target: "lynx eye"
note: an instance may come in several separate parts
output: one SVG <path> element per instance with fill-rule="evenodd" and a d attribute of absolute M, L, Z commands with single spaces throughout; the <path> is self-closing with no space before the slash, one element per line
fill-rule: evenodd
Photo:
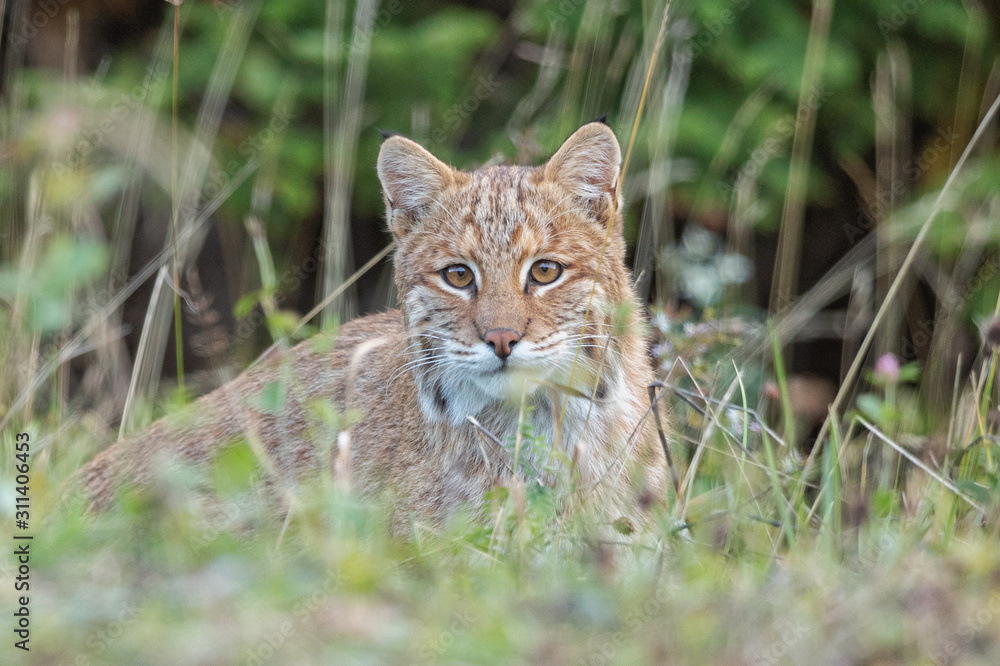
<path fill-rule="evenodd" d="M 530 276 L 533 281 L 538 284 L 550 284 L 560 277 L 563 271 L 563 266 L 555 261 L 547 260 L 538 260 L 530 267 Z"/>
<path fill-rule="evenodd" d="M 448 284 L 457 288 L 466 288 L 473 284 L 474 277 L 473 272 L 468 266 L 458 264 L 447 267 L 440 272 Z"/>

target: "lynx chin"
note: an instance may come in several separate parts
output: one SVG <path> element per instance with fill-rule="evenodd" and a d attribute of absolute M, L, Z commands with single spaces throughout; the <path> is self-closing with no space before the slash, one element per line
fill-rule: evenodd
<path fill-rule="evenodd" d="M 519 429 L 529 428 L 546 446 L 522 450 L 518 468 L 540 469 L 553 459 L 561 460 L 579 498 L 602 508 L 607 519 L 640 519 L 647 501 L 663 496 L 666 471 L 664 455 L 652 429 L 646 386 L 653 380 L 639 305 L 626 264 L 618 188 L 620 147 L 610 127 L 598 122 L 583 125 L 542 167 L 494 166 L 467 173 L 449 167 L 413 141 L 395 135 L 384 140 L 377 163 L 390 229 L 397 245 L 394 262 L 399 308 L 346 323 L 332 339 L 318 336 L 245 373 L 181 411 L 106 449 L 78 473 L 92 506 L 108 506 L 121 484 L 148 485 L 164 455 L 201 466 L 227 443 L 250 438 L 262 445 L 278 483 L 310 473 L 335 473 L 364 498 L 388 493 L 394 529 L 406 533 L 412 520 L 441 521 L 463 506 L 477 511 L 491 488 L 512 482 L 513 450 Z M 323 429 L 315 402 L 360 415 L 339 436 Z M 261 395 L 280 380 L 285 388 L 280 409 L 263 409 Z"/>

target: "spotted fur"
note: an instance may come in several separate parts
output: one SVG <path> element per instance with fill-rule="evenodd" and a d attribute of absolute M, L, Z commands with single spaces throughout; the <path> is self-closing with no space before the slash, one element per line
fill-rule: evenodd
<path fill-rule="evenodd" d="M 332 401 L 342 412 L 357 410 L 364 416 L 343 435 L 352 485 L 364 496 L 389 490 L 395 500 L 397 528 L 404 529 L 412 516 L 437 521 L 464 505 L 480 507 L 489 488 L 510 482 L 512 459 L 502 445 L 515 439 L 521 418 L 572 462 L 581 480 L 580 491 L 610 510 L 608 517 L 635 516 L 638 492 L 661 492 L 665 470 L 663 453 L 650 433 L 646 387 L 652 378 L 636 299 L 627 267 L 617 189 L 620 150 L 611 128 L 597 122 L 582 126 L 543 167 L 495 166 L 468 173 L 450 168 L 411 140 L 393 135 L 385 139 L 377 162 L 390 228 L 396 240 L 395 271 L 400 310 L 358 319 L 343 326 L 330 351 L 308 340 L 289 352 L 290 362 L 278 359 L 243 375 L 194 404 L 195 419 L 157 422 L 143 435 L 113 445 L 80 472 L 96 504 L 107 504 L 123 476 L 141 484 L 148 478 L 156 452 L 168 451 L 197 462 L 207 459 L 220 444 L 250 433 L 266 446 L 280 475 L 294 476 L 321 465 L 308 415 L 309 400 Z M 252 398 L 278 377 L 291 378 L 284 415 L 264 414 Z M 550 284 L 533 283 L 528 271 L 538 260 L 558 261 L 563 272 Z M 441 273 L 451 265 L 469 266 L 475 278 L 469 288 L 454 288 Z M 505 359 L 486 341 L 490 331 L 512 331 L 518 339 Z"/>

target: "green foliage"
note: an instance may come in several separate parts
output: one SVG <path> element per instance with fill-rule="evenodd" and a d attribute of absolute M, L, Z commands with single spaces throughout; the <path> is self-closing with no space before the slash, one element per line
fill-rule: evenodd
<path fill-rule="evenodd" d="M 672 4 L 672 21 L 631 156 L 625 229 L 634 242 L 645 205 L 670 198 L 662 230 L 669 237 L 673 215 L 685 216 L 689 233 L 652 249 L 675 291 L 659 292 L 653 321 L 664 415 L 678 483 L 640 526 L 626 525 L 589 500 L 573 460 L 525 426 L 513 441 L 482 441 L 510 453 L 515 479 L 489 493 L 485 516 L 466 513 L 441 526 L 412 518 L 410 539 L 391 538 L 382 500 L 350 495 L 350 474 L 337 459 L 338 435 L 363 417 L 314 398 L 306 408 L 324 475 L 298 480 L 284 479 L 251 439 L 222 448 L 205 469 L 159 466 L 149 492 L 123 492 L 112 511 L 90 515 L 59 491 L 86 458 L 108 439 L 133 370 L 101 384 L 101 372 L 121 363 L 115 354 L 56 364 L 37 389 L 24 390 L 86 317 L 111 298 L 94 288 L 120 287 L 131 240 L 117 215 L 135 181 L 150 228 L 169 220 L 168 76 L 144 84 L 152 40 L 131 43 L 100 74 L 20 73 L 0 120 L 5 131 L 0 198 L 3 209 L 0 414 L 39 442 L 32 464 L 34 658 L 40 663 L 734 663 L 1000 662 L 1000 575 L 997 351 L 967 348 L 957 382 L 939 369 L 958 365 L 938 346 L 893 373 L 865 372 L 843 421 L 815 448 L 816 418 L 805 415 L 789 348 L 749 305 L 751 246 L 733 247 L 737 233 L 762 237 L 777 230 L 784 206 L 800 103 L 818 112 L 807 194 L 809 208 L 872 229 L 865 189 L 877 174 L 872 78 L 876 62 L 894 48 L 908 64 L 913 157 L 905 166 L 907 191 L 881 230 L 897 245 L 914 240 L 975 124 L 997 46 L 976 3 L 837 0 L 818 91 L 800 91 L 811 22 L 807 4 L 790 0 L 708 0 Z M 375 21 L 362 108 L 350 203 L 353 235 L 373 246 L 383 243 L 382 200 L 374 170 L 380 126 L 410 135 L 456 166 L 473 168 L 496 155 L 538 164 L 580 122 L 605 114 L 626 144 L 662 5 L 638 0 L 518 2 L 510 17 L 492 12 L 483 3 L 383 0 Z M 261 310 L 272 341 L 291 335 L 300 322 L 281 300 L 303 285 L 301 248 L 312 244 L 324 214 L 324 116 L 343 122 L 355 2 L 344 7 L 344 30 L 333 36 L 324 29 L 328 3 L 264 2 L 227 99 L 201 201 L 209 200 L 252 160 L 259 168 L 214 215 L 239 320 Z M 1000 164 L 985 143 L 930 226 L 920 268 L 938 302 L 933 321 L 922 322 L 900 304 L 893 315 L 913 331 L 952 331 L 996 312 L 1000 239 L 993 221 Z M 236 2 L 182 3 L 179 120 L 183 142 L 196 123 Z M 156 148 L 125 168 L 128 96 L 138 85 L 152 105 Z M 248 400 L 268 415 L 280 415 L 295 386 L 290 372 Z M 13 497 L 13 429 L 1 431 L 0 497 Z M 190 426 L 190 394 L 176 391 L 160 408 Z M 648 182 L 656 157 L 670 159 L 669 191 Z M 664 84 L 676 66 L 690 66 L 685 86 L 666 95 Z M 111 320 L 107 337 L 87 338 L 99 355 L 120 327 Z M 748 177 L 750 203 L 739 211 L 734 188 Z M 309 342 L 324 353 L 336 342 L 333 331 Z M 8 534 L 14 531 L 9 501 L 0 513 Z M 87 240 L 105 233 L 123 247 Z M 752 229 L 732 229 L 737 211 Z M 861 317 L 873 307 L 859 290 Z"/>
<path fill-rule="evenodd" d="M 233 663 L 280 663 L 414 660 L 436 663 L 534 662 L 539 653 L 563 663 L 655 663 L 661 655 L 694 663 L 726 663 L 739 656 L 751 662 L 779 657 L 795 663 L 834 656 L 858 662 L 890 651 L 904 661 L 918 661 L 950 649 L 988 663 L 997 656 L 998 638 L 991 623 L 974 624 L 975 640 L 958 642 L 980 613 L 994 612 L 1000 557 L 994 536 L 980 535 L 962 517 L 949 528 L 964 537 L 938 546 L 924 519 L 907 520 L 898 493 L 884 487 L 873 494 L 862 530 L 837 536 L 828 554 L 814 553 L 817 540 L 835 535 L 802 530 L 797 545 L 782 558 L 769 551 L 777 529 L 750 517 L 758 508 L 738 508 L 722 523 L 710 512 L 690 511 L 688 529 L 668 531 L 648 546 L 616 546 L 590 540 L 584 523 L 568 519 L 550 494 L 539 487 L 496 489 L 489 524 L 420 525 L 413 541 L 386 539 L 383 510 L 370 501 L 361 504 L 325 482 L 295 488 L 294 509 L 284 525 L 245 483 L 260 472 L 248 446 L 236 444 L 215 457 L 207 484 L 195 492 L 176 480 L 155 485 L 152 494 L 124 496 L 115 511 L 85 517 L 77 506 L 52 504 L 59 478 L 69 469 L 58 456 L 34 462 L 33 485 L 44 522 L 33 540 L 32 581 L 61 593 L 33 595 L 32 651 L 41 659 L 63 660 L 81 654 L 102 663 L 202 661 Z M 823 463 L 828 493 L 838 493 L 835 459 Z M 943 594 L 943 603 L 913 608 L 905 600 Z M 946 497 L 926 496 L 932 512 L 952 506 Z M 822 522 L 833 526 L 837 502 L 826 501 Z M 205 489 L 221 498 L 221 505 L 203 501 Z M 831 618 L 831 606 L 850 610 Z M 927 635 L 929 618 L 939 630 Z"/>
<path fill-rule="evenodd" d="M 75 240 L 68 236 L 58 236 L 49 242 L 37 265 L 26 271 L 17 271 L 11 268 L 0 269 L 0 296 L 16 303 L 23 303 L 27 314 L 24 323 L 27 329 L 46 334 L 65 329 L 72 321 L 72 311 L 76 296 L 82 288 L 91 284 L 107 269 L 108 249 L 104 244 L 92 240 L 82 239 Z"/>
<path fill-rule="evenodd" d="M 225 447 L 216 455 L 211 464 L 214 488 L 222 495 L 229 495 L 236 491 L 243 491 L 249 489 L 253 483 L 259 481 L 260 472 L 255 453 L 247 443 L 239 443 Z"/>

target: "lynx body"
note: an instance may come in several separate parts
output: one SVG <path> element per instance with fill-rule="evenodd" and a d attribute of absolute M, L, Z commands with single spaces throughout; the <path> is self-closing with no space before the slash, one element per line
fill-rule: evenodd
<path fill-rule="evenodd" d="M 355 320 L 344 325 L 329 346 L 309 340 L 288 351 L 290 358 L 270 360 L 196 402 L 189 418 L 168 418 L 104 451 L 80 472 L 95 504 L 107 504 L 121 480 L 147 483 L 157 454 L 163 451 L 197 463 L 208 459 L 223 444 L 248 435 L 263 443 L 279 474 L 297 475 L 328 463 L 316 445 L 318 431 L 308 405 L 313 401 L 331 402 L 339 411 L 360 413 L 360 420 L 339 435 L 336 458 L 347 466 L 351 485 L 364 496 L 389 491 L 400 528 L 413 517 L 439 521 L 462 506 L 479 507 L 490 488 L 510 482 L 514 464 L 511 444 L 527 426 L 572 466 L 579 490 L 609 510 L 608 519 L 635 515 L 638 495 L 658 496 L 664 483 L 664 454 L 649 431 L 647 387 L 652 378 L 638 304 L 627 267 L 617 189 L 620 149 L 612 131 L 600 122 L 581 127 L 544 166 L 496 166 L 467 173 L 452 169 L 410 140 L 395 135 L 384 142 L 377 162 L 391 231 L 396 241 L 395 274 L 400 309 Z M 288 385 L 282 410 L 275 414 L 261 410 L 255 397 L 279 377 Z M 525 448 L 519 467 L 540 470 L 546 462 L 536 449 Z"/>

